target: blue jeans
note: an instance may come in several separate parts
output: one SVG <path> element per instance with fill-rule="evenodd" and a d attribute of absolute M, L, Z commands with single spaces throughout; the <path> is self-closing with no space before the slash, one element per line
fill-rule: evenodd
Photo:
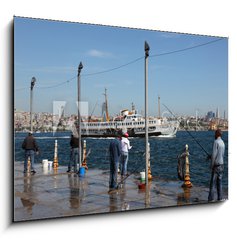
<path fill-rule="evenodd" d="M 110 173 L 109 188 L 113 189 L 117 188 L 117 176 L 118 172 L 119 160 L 118 158 L 114 159 L 115 158 L 110 157 Z"/>
<path fill-rule="evenodd" d="M 128 156 L 128 152 L 122 152 L 121 157 L 121 175 L 124 176 L 127 174 L 127 170 Z"/>
<path fill-rule="evenodd" d="M 33 150 L 25 150 L 25 154 L 24 167 L 24 172 L 28 171 L 27 170 L 28 161 L 28 157 L 30 157 L 31 165 L 31 171 L 34 171 L 34 159 L 35 151 Z"/>
<path fill-rule="evenodd" d="M 218 200 L 222 200 L 223 196 L 222 195 L 222 182 L 223 170 L 223 166 L 217 166 L 219 167 L 214 167 L 214 170 L 213 168 L 210 182 L 210 187 L 209 192 L 208 201 L 213 201 L 214 199 L 214 193 L 215 187 L 217 188 L 217 192 Z"/>
<path fill-rule="evenodd" d="M 77 172 L 77 165 L 79 157 L 79 148 L 72 148 L 71 150 L 71 154 L 70 159 L 68 165 L 68 169 L 70 172 L 72 165 L 74 168 L 74 172 Z"/>

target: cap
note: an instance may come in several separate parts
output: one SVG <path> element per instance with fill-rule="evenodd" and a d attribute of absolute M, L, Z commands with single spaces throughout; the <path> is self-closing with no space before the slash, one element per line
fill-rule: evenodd
<path fill-rule="evenodd" d="M 129 137 L 129 135 L 130 134 L 126 133 L 125 132 L 124 137 Z"/>

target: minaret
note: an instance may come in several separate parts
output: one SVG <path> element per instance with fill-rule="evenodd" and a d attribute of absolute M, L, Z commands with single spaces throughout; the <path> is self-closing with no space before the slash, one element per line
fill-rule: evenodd
<path fill-rule="evenodd" d="M 217 106 L 216 115 L 217 120 L 220 116 L 219 115 L 219 107 L 218 108 Z"/>
<path fill-rule="evenodd" d="M 107 90 L 105 87 L 105 94 L 104 92 L 105 98 L 105 104 L 106 118 L 107 123 L 109 120 L 108 107 L 107 94 Z"/>
<path fill-rule="evenodd" d="M 161 118 L 160 109 L 160 96 L 158 96 L 158 118 Z"/>

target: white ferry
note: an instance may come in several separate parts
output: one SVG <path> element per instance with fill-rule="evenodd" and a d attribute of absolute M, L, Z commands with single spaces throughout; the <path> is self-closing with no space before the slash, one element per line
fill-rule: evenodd
<path fill-rule="evenodd" d="M 81 133 L 82 137 L 113 137 L 126 132 L 128 133 L 130 137 L 145 137 L 145 118 L 138 114 L 125 111 L 123 117 L 117 117 L 111 121 L 101 122 L 81 122 Z M 168 121 L 167 119 L 149 118 L 148 123 L 148 135 L 153 136 L 174 137 L 180 124 L 176 121 Z"/>
<path fill-rule="evenodd" d="M 113 118 L 109 120 L 107 99 L 106 90 L 105 91 L 105 102 L 103 106 L 104 111 L 103 112 L 104 117 L 102 121 L 90 120 L 86 120 L 81 122 L 81 137 L 113 137 L 117 136 L 126 132 L 128 133 L 130 137 L 145 137 L 145 118 L 136 112 L 134 105 L 132 105 L 132 111 L 127 110 L 122 110 L 119 116 Z M 150 136 L 171 137 L 175 136 L 179 126 L 179 122 L 175 120 L 169 120 L 166 118 L 162 118 L 148 117 L 148 135 Z"/>

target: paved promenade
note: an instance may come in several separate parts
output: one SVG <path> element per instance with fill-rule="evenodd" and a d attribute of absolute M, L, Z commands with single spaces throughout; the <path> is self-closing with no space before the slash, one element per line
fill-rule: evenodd
<path fill-rule="evenodd" d="M 79 216 L 91 214 L 117 212 L 143 209 L 146 208 L 148 209 L 172 206 L 179 206 L 192 204 L 207 203 L 208 192 L 208 188 L 194 186 L 188 189 L 181 188 L 182 182 L 178 181 L 166 181 L 156 178 L 149 182 L 148 190 L 141 190 L 137 187 L 140 182 L 139 175 L 132 175 L 126 179 L 126 182 L 120 190 L 113 193 L 108 194 L 109 171 L 90 169 L 87 171 L 84 177 L 80 177 L 76 174 L 72 173 L 66 173 L 67 167 L 61 165 L 56 172 L 54 169 L 44 169 L 41 164 L 36 165 L 36 169 L 37 173 L 33 175 L 29 173 L 23 175 L 23 163 L 15 162 L 14 173 L 14 222 L 42 219 L 56 218 L 70 216 Z"/>

